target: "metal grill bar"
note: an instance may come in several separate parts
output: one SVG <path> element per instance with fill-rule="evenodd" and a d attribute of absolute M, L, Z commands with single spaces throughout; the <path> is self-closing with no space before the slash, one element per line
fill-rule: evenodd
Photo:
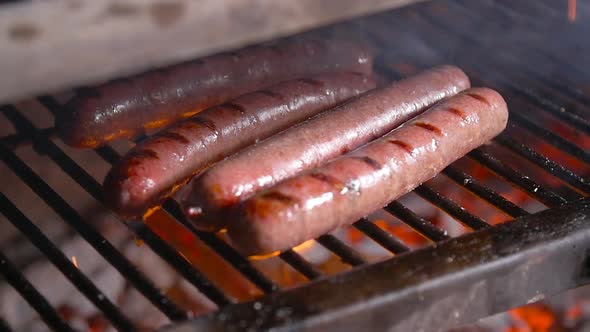
<path fill-rule="evenodd" d="M 421 185 L 414 190 L 417 194 L 446 212 L 464 225 L 474 230 L 478 230 L 490 227 L 490 225 L 483 220 L 470 213 L 450 199 L 442 195 L 437 191 L 426 185 Z"/>
<path fill-rule="evenodd" d="M 163 209 L 195 235 L 202 241 L 227 261 L 245 276 L 259 288 L 263 291 L 269 293 L 278 289 L 278 285 L 268 278 L 255 268 L 253 267 L 251 263 L 226 243 L 220 239 L 214 234 L 197 230 L 186 218 L 176 202 L 170 199 L 163 204 Z"/>
<path fill-rule="evenodd" d="M 554 78 L 543 76 L 533 67 L 533 63 L 528 61 L 523 61 L 512 52 L 495 52 L 494 54 L 498 57 L 508 62 L 510 67 L 519 71 L 524 70 L 526 74 L 531 76 L 561 93 L 565 93 L 571 98 L 577 101 L 583 105 L 589 105 L 590 99 L 584 93 L 572 87 L 574 84 L 563 84 Z M 589 127 L 588 121 L 574 114 L 562 111 L 561 107 L 552 101 L 540 96 L 529 89 L 521 89 L 517 86 L 519 94 L 528 95 L 531 101 L 549 108 L 557 116 L 575 125 L 580 123 L 587 131 Z M 464 3 L 458 2 L 449 2 L 450 5 L 466 13 L 471 17 L 492 11 L 505 8 L 503 5 L 488 7 L 483 10 L 477 11 L 472 8 L 468 8 Z M 485 49 L 490 49 L 482 42 L 465 34 L 463 30 L 459 29 L 455 29 L 454 31 Z M 526 55 L 540 60 L 538 52 L 530 52 Z M 569 62 L 564 62 L 559 59 L 558 63 L 563 67 L 571 66 Z M 532 79 L 526 82 L 535 83 Z M 577 72 L 578 70 L 574 68 L 572 70 Z"/>
<path fill-rule="evenodd" d="M 77 268 L 73 264 L 24 214 L 7 198 L 4 194 L 0 193 L 0 205 L 1 213 L 25 236 L 53 263 L 66 278 L 99 309 L 104 313 L 107 318 L 120 328 L 132 326 L 128 320 L 112 302 Z"/>
<path fill-rule="evenodd" d="M 9 326 L 7 322 L 1 316 L 0 318 L 0 331 L 5 332 L 12 332 L 12 330 Z"/>
<path fill-rule="evenodd" d="M 27 302 L 30 306 L 34 308 L 43 320 L 48 326 L 56 331 L 74 331 L 58 314 L 44 296 L 40 294 L 30 282 L 23 276 L 9 259 L 0 250 L 0 272 L 11 286 L 15 288 Z"/>
<path fill-rule="evenodd" d="M 558 148 L 587 163 L 590 163 L 590 153 L 582 149 L 559 136 L 535 124 L 517 112 L 510 112 L 510 120 L 515 122 L 535 135 L 542 138 Z M 477 62 L 477 57 L 470 56 L 462 59 L 462 63 L 470 67 L 478 69 L 476 72 L 480 72 L 485 71 L 486 76 L 493 77 L 497 81 L 508 86 L 512 89 L 509 94 L 523 90 L 513 84 L 508 80 L 489 70 L 485 70 L 482 64 Z M 434 34 L 441 34 L 441 31 L 447 35 L 451 31 L 470 43 L 481 43 L 475 39 L 456 31 L 451 25 L 440 23 L 436 17 L 428 16 L 428 19 L 422 20 L 435 27 L 430 31 L 435 31 Z M 561 118 L 563 112 L 561 107 L 557 109 L 546 107 L 546 103 L 541 100 L 535 100 L 537 104 L 541 105 L 540 109 L 546 111 Z M 472 81 L 477 81 L 476 76 L 479 80 L 487 83 L 487 79 L 482 79 L 477 75 L 471 75 Z M 572 122 L 576 127 L 580 127 L 584 128 L 584 123 Z M 527 92 L 522 93 L 532 99 L 534 96 Z M 486 63 L 486 67 L 495 62 L 491 61 Z"/>
<path fill-rule="evenodd" d="M 341 241 L 332 235 L 328 234 L 320 237 L 316 239 L 317 242 L 331 251 L 337 254 L 342 260 L 344 262 L 354 266 L 365 264 L 367 263 L 366 261 L 357 251 L 346 245 Z"/>
<path fill-rule="evenodd" d="M 514 218 L 528 215 L 529 213 L 513 203 L 509 201 L 494 191 L 480 184 L 472 177 L 454 166 L 449 166 L 442 172 L 456 183 L 460 185 L 469 191 L 482 198 L 498 209 L 500 211 Z"/>
<path fill-rule="evenodd" d="M 50 187 L 26 164 L 11 151 L 0 144 L 0 155 L 5 164 L 44 201 L 67 223 L 79 233 L 85 240 L 126 278 L 135 285 L 138 289 L 151 289 L 158 292 L 151 282 L 128 260 L 122 255 L 104 238 L 95 230 L 83 221 L 82 217 L 72 208 L 68 205 L 66 201 Z"/>
<path fill-rule="evenodd" d="M 522 156 L 536 165 L 542 168 L 549 173 L 557 177 L 581 191 L 590 194 L 590 183 L 570 170 L 560 165 L 533 149 L 521 143 L 515 141 L 509 138 L 505 135 L 500 135 L 495 140 L 502 145 Z"/>
<path fill-rule="evenodd" d="M 95 199 L 101 203 L 102 195 L 101 186 L 83 169 L 78 165 L 48 138 L 40 136 L 34 134 L 35 128 L 32 123 L 13 108 L 4 108 L 4 114 L 23 130 L 32 134 L 37 149 L 45 153 L 67 174 Z M 143 239 L 153 251 L 169 263 L 176 262 L 175 266 L 179 266 L 179 271 L 191 283 L 218 305 L 224 305 L 232 302 L 206 278 L 189 264 L 170 246 L 150 230 L 143 227 L 129 227 L 128 223 L 117 218 L 122 223 Z M 186 313 L 182 310 L 153 285 L 138 285 L 138 290 L 172 320 L 187 319 Z"/>
<path fill-rule="evenodd" d="M 400 254 L 411 250 L 401 242 L 390 233 L 383 230 L 373 223 L 369 221 L 365 218 L 363 218 L 352 225 L 371 238 L 380 245 L 389 251 L 394 254 Z"/>
<path fill-rule="evenodd" d="M 535 135 L 542 138 L 546 141 L 550 143 L 559 149 L 564 151 L 573 156 L 585 162 L 590 164 L 590 153 L 582 149 L 550 131 L 548 131 L 528 120 L 521 115 L 516 112 L 511 112 L 510 115 L 511 120 L 515 122 L 520 126 L 526 129 Z"/>
<path fill-rule="evenodd" d="M 185 219 L 183 214 L 178 208 L 174 201 L 168 200 L 163 207 L 165 211 L 182 224 L 202 241 L 220 255 L 258 287 L 265 292 L 271 292 L 279 288 L 277 285 L 263 275 L 250 264 L 247 260 L 242 257 L 232 248 L 219 239 L 214 235 L 207 233 L 198 231 Z M 217 305 L 224 305 L 230 302 L 221 291 L 216 289 L 208 280 L 198 272 L 172 248 L 141 223 L 134 231 L 141 233 L 140 237 L 146 237 L 148 245 L 155 245 L 154 251 L 168 262 L 200 290 L 214 301 Z M 120 159 L 120 155 L 108 145 L 95 150 L 99 156 L 108 163 L 112 165 Z M 43 105 L 55 115 L 60 112 L 60 106 L 52 97 L 45 97 L 39 100 Z M 98 200 L 101 201 L 101 193 Z"/>
<path fill-rule="evenodd" d="M 521 188 L 544 204 L 553 207 L 558 206 L 566 202 L 564 198 L 536 183 L 528 177 L 509 167 L 489 154 L 478 149 L 477 149 L 467 154 L 472 158 L 502 177 Z"/>
<path fill-rule="evenodd" d="M 281 253 L 280 257 L 291 266 L 306 277 L 311 280 L 319 278 L 322 274 L 322 272 L 314 266 L 308 262 L 296 252 L 292 250 L 288 250 Z"/>
<path fill-rule="evenodd" d="M 420 217 L 406 207 L 396 201 L 393 201 L 384 208 L 387 211 L 392 214 L 412 228 L 428 239 L 434 242 L 437 242 L 445 240 L 449 238 L 447 232 L 438 228 L 428 221 Z"/>
<path fill-rule="evenodd" d="M 12 149 L 26 144 L 30 144 L 32 142 L 32 138 L 30 135 L 23 133 L 18 133 L 1 137 L 0 138 L 0 143 Z M 56 131 L 54 127 L 50 127 L 48 128 L 44 128 L 38 130 L 41 135 L 51 136 L 55 135 Z"/>
<path fill-rule="evenodd" d="M 478 17 L 481 21 L 489 18 L 481 16 L 481 13 L 485 13 L 495 15 L 511 16 L 510 21 L 516 16 L 519 19 L 525 18 L 529 20 L 535 20 L 535 18 L 529 15 L 524 15 L 519 11 L 504 5 L 501 5 L 501 2 L 496 2 L 500 5 L 495 5 L 484 10 L 478 10 L 475 8 L 471 7 L 464 2 L 461 4 L 458 2 L 446 2 L 456 9 L 461 10 L 468 15 L 466 17 Z M 578 66 L 570 61 L 565 61 L 552 53 L 555 52 L 549 48 L 540 48 L 525 41 L 527 40 L 521 40 L 525 43 L 526 47 L 534 52 L 527 52 L 532 55 L 537 55 L 545 59 L 545 62 L 558 64 L 560 68 L 567 69 L 569 72 L 567 76 L 576 77 L 588 77 L 587 68 Z M 535 33 L 535 29 L 529 29 L 528 33 Z M 585 43 L 577 43 L 579 47 L 584 47 Z M 518 4 L 516 3 L 511 3 L 511 5 Z M 529 67 L 533 70 L 534 70 L 534 67 Z M 575 38 L 572 42 L 576 42 Z M 561 57 L 564 54 L 560 54 Z"/>

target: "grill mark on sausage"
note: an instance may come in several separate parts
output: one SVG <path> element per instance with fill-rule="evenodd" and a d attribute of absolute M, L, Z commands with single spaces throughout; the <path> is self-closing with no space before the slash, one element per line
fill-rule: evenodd
<path fill-rule="evenodd" d="M 206 62 L 202 59 L 196 59 L 194 60 L 193 60 L 189 62 L 190 64 L 199 65 L 204 65 L 205 63 Z"/>
<path fill-rule="evenodd" d="M 284 53 L 284 49 L 276 45 L 271 45 L 267 47 L 269 48 L 269 49 L 279 55 L 283 55 Z"/>
<path fill-rule="evenodd" d="M 222 104 L 222 108 L 223 107 L 238 111 L 241 114 L 245 114 L 246 112 L 246 111 L 245 107 L 239 104 L 231 102 L 226 103 Z"/>
<path fill-rule="evenodd" d="M 491 106 L 491 103 L 484 97 L 478 94 L 472 93 L 466 93 L 466 95 L 471 97 L 488 105 L 489 106 Z"/>
<path fill-rule="evenodd" d="M 441 135 L 443 134 L 441 130 L 437 127 L 433 125 L 427 123 L 421 122 L 417 122 L 413 125 L 422 128 L 435 133 L 435 134 L 440 136 Z"/>
<path fill-rule="evenodd" d="M 348 157 L 350 158 L 361 161 L 368 165 L 374 169 L 376 170 L 380 170 L 382 167 L 380 163 L 373 159 L 367 156 L 359 156 L 361 157 L 355 156 Z"/>
<path fill-rule="evenodd" d="M 452 108 L 452 107 L 445 110 L 456 115 L 460 117 L 464 120 L 468 119 L 467 118 L 467 115 L 462 111 L 456 108 Z"/>
<path fill-rule="evenodd" d="M 388 142 L 400 147 L 406 151 L 407 152 L 411 154 L 413 153 L 413 147 L 407 143 L 399 140 L 388 140 Z"/>
<path fill-rule="evenodd" d="M 297 80 L 299 81 L 306 84 L 318 87 L 320 87 L 324 86 L 324 82 L 315 79 L 307 78 L 302 78 Z"/>
<path fill-rule="evenodd" d="M 224 53 L 228 56 L 233 57 L 231 58 L 235 61 L 239 61 L 242 57 L 242 55 L 238 52 L 226 52 L 228 53 Z"/>
<path fill-rule="evenodd" d="M 344 183 L 341 181 L 332 176 L 326 174 L 315 172 L 314 173 L 310 173 L 309 176 L 310 177 L 315 179 L 326 183 L 333 187 L 337 188 L 341 188 L 344 187 Z"/>
<path fill-rule="evenodd" d="M 159 159 L 159 158 L 158 154 L 154 151 L 150 149 L 145 149 L 137 151 L 136 151 L 132 153 L 132 158 L 137 159 Z"/>
<path fill-rule="evenodd" d="M 271 191 L 263 194 L 259 197 L 260 199 L 273 200 L 278 201 L 282 203 L 292 205 L 297 204 L 300 202 L 295 198 L 275 191 Z"/>
<path fill-rule="evenodd" d="M 282 94 L 275 92 L 274 92 L 270 90 L 259 90 L 258 92 L 261 94 L 274 98 L 282 100 L 284 100 L 284 96 Z"/>
<path fill-rule="evenodd" d="M 157 136 L 167 138 L 181 143 L 184 144 L 189 144 L 190 142 L 186 137 L 180 134 L 173 132 L 165 132 L 160 134 Z"/>
<path fill-rule="evenodd" d="M 212 131 L 217 134 L 218 132 L 215 123 L 211 120 L 204 117 L 196 117 L 190 120 L 190 121 L 201 124 L 206 127 Z"/>

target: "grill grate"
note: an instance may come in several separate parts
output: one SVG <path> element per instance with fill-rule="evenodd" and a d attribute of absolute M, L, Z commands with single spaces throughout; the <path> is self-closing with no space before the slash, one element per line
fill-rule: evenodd
<path fill-rule="evenodd" d="M 585 139 L 590 139 L 590 99 L 583 89 L 590 87 L 590 74 L 581 59 L 590 54 L 590 47 L 575 38 L 563 37 L 564 50 L 577 49 L 578 53 L 566 54 L 538 42 L 541 32 L 530 27 L 549 22 L 563 28 L 565 16 L 552 2 L 529 2 L 513 6 L 507 1 L 455 1 L 437 1 L 377 15 L 321 30 L 317 34 L 359 33 L 384 51 L 376 67 L 384 77 L 397 78 L 426 67 L 447 62 L 454 62 L 466 69 L 474 83 L 495 87 L 506 97 L 511 110 L 508 130 L 493 141 L 492 148 L 500 148 L 528 162 L 528 168 L 515 168 L 502 150 L 483 147 L 472 152 L 464 159 L 477 164 L 548 207 L 555 208 L 590 194 L 589 173 L 579 174 L 568 165 L 529 145 L 527 139 L 514 134 L 522 131 L 588 168 L 590 156 L 587 148 L 539 122 L 536 113 L 577 132 Z M 81 236 L 139 292 L 172 321 L 183 321 L 192 314 L 155 286 L 152 276 L 137 269 L 131 261 L 102 235 L 16 153 L 17 149 L 33 149 L 37 154 L 46 156 L 95 200 L 101 201 L 101 187 L 98 181 L 54 142 L 55 128 L 37 127 L 16 106 L 8 105 L 1 108 L 2 115 L 16 128 L 16 133 L 0 138 L 0 153 L 2 161 L 11 171 Z M 0 192 L 0 210 L 7 220 L 35 245 L 83 295 L 92 302 L 116 328 L 127 332 L 138 327 L 83 272 L 79 271 L 44 233 L 22 212 L 27 206 L 20 207 Z M 146 223 L 116 219 L 219 308 L 231 307 L 235 301 L 217 280 L 208 277 Z M 264 294 L 282 294 L 283 287 L 264 273 L 250 260 L 240 255 L 218 235 L 196 230 L 184 217 L 175 201 L 169 200 L 163 205 L 163 212 L 210 249 Z M 530 216 L 528 211 L 485 184 L 458 163 L 445 169 L 442 174 L 458 188 L 469 192 L 504 215 L 513 218 Z M 72 329 L 4 254 L 0 253 L 0 272 L 53 330 L 66 331 Z M 422 199 L 443 211 L 468 229 L 476 231 L 493 228 L 488 221 L 428 184 L 423 184 L 414 191 Z M 448 232 L 396 200 L 383 209 L 435 244 L 450 239 Z M 406 242 L 364 218 L 352 226 L 393 255 L 411 256 L 413 251 Z M 350 266 L 370 266 L 371 260 L 335 235 L 324 235 L 315 241 Z M 324 271 L 293 249 L 279 254 L 279 259 L 309 281 L 325 276 Z M 526 33 L 526 38 L 502 41 L 493 38 L 503 31 L 499 22 L 514 24 L 516 33 Z M 121 156 L 113 147 L 107 146 L 94 150 L 97 156 L 109 164 L 115 163 Z M 53 116 L 61 111 L 61 104 L 52 96 L 42 96 L 37 100 Z M 531 168 L 558 182 L 559 186 L 546 185 L 546 178 L 534 181 Z M 558 79 L 538 67 L 558 67 L 561 74 Z M 583 22 L 564 27 L 568 31 L 583 31 Z M 587 13 L 590 8 L 580 2 L 577 9 Z M 0 329 L 9 326 L 1 318 Z M 533 13 L 545 19 L 534 18 Z"/>

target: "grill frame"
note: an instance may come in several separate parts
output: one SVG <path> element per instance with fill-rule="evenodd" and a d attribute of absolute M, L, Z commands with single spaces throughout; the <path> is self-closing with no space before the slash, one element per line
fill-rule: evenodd
<path fill-rule="evenodd" d="M 590 193 L 588 181 L 509 136 L 503 135 L 494 140 L 573 187 L 566 198 L 513 169 L 488 152 L 478 148 L 467 156 L 551 208 L 545 212 L 532 215 L 479 182 L 456 166 L 450 166 L 442 172 L 459 186 L 471 192 L 509 216 L 521 218 L 505 225 L 492 227 L 428 185 L 420 186 L 415 192 L 475 232 L 452 239 L 438 228 L 398 202 L 390 203 L 385 209 L 437 245 L 420 250 L 410 250 L 393 236 L 367 220 L 358 221 L 353 226 L 396 256 L 385 262 L 366 266 L 367 260 L 332 234 L 323 236 L 316 241 L 355 269 L 351 272 L 327 278 L 312 264 L 291 249 L 282 253 L 279 258 L 313 282 L 296 290 L 284 291 L 216 235 L 196 230 L 184 217 L 175 201 L 169 200 L 164 205 L 164 210 L 267 295 L 258 302 L 236 304 L 218 287 L 143 223 L 117 219 L 187 280 L 221 308 L 217 312 L 167 330 L 204 327 L 215 329 L 265 328 L 292 329 L 322 329 L 328 321 L 335 327 L 352 329 L 353 323 L 375 321 L 375 330 L 404 326 L 409 322 L 420 325 L 422 320 L 429 322 L 424 330 L 438 330 L 538 298 L 536 293 L 514 292 L 497 301 L 488 301 L 484 306 L 458 311 L 456 319 L 423 320 L 423 315 L 431 313 L 427 309 L 440 303 L 434 295 L 464 294 L 462 287 L 476 283 L 476 277 L 487 271 L 488 280 L 502 278 L 501 269 L 517 268 L 518 262 L 534 262 L 545 246 L 555 248 L 556 262 L 569 257 L 567 266 L 548 263 L 533 268 L 538 272 L 546 272 L 559 267 L 569 279 L 559 280 L 557 287 L 551 281 L 526 279 L 516 273 L 512 278 L 545 294 L 587 283 L 587 274 L 573 275 L 575 271 L 584 271 L 590 233 L 580 220 L 588 220 L 588 199 L 560 205 Z M 52 141 L 54 128 L 37 128 L 13 106 L 4 106 L 1 111 L 14 125 L 18 133 L 0 138 L 1 160 L 69 224 L 88 239 L 98 251 L 148 299 L 173 321 L 185 320 L 189 315 L 153 285 L 149 277 L 139 271 L 98 233 L 57 193 L 40 178 L 12 150 L 29 143 L 39 155 L 46 155 L 96 200 L 101 201 L 101 185 Z M 408 13 L 418 12 L 418 16 L 406 15 L 401 21 L 387 22 L 388 26 L 400 27 L 409 24 L 417 28 L 415 33 L 431 43 L 437 38 L 447 37 L 464 40 L 461 27 L 452 29 L 432 13 L 432 4 L 422 4 L 401 11 Z M 371 289 L 357 286 L 371 281 L 370 270 L 379 268 L 390 273 L 403 265 L 431 270 L 427 275 L 437 287 L 430 291 L 431 301 L 418 298 L 428 284 L 407 284 L 403 290 L 394 283 Z M 588 123 L 582 116 L 571 112 L 562 112 L 559 103 L 566 99 L 550 100 L 511 84 L 509 96 L 524 105 L 530 105 L 588 134 Z M 475 264 L 459 271 L 459 266 L 448 263 L 424 264 L 419 258 L 435 254 L 439 257 L 455 257 L 450 248 L 486 238 L 495 239 L 502 243 L 491 250 L 482 250 L 466 256 Z M 588 163 L 587 152 L 515 112 L 511 112 L 511 123 Z M 332 301 L 324 314 L 310 309 L 318 305 L 313 293 L 327 291 L 334 284 L 347 284 L 351 288 L 343 288 L 353 298 L 366 300 L 366 308 L 358 308 L 358 302 Z M 527 67 L 527 74 L 536 73 L 543 88 L 555 89 L 587 108 L 588 98 L 575 89 L 541 76 Z M 489 70 L 476 70 L 483 65 L 470 62 L 467 69 L 476 82 L 484 81 L 493 85 L 506 79 Z M 431 65 L 450 56 L 451 49 L 438 48 L 435 59 L 411 59 L 414 70 Z M 470 5 L 467 1 L 445 2 L 455 10 L 464 13 L 478 15 L 487 7 Z M 13 223 L 25 221 L 10 201 L 0 200 L 3 214 Z M 394 311 L 400 308 L 411 308 L 418 318 L 406 319 L 402 316 L 384 315 L 386 319 L 375 319 L 379 310 Z M 111 165 L 121 157 L 112 147 L 106 146 L 96 150 L 97 155 Z M 448 303 L 437 317 L 454 317 L 457 306 L 464 304 L 459 296 Z M 60 113 L 61 105 L 49 95 L 37 99 L 52 114 Z M 403 74 L 382 61 L 378 65 L 382 74 L 395 79 Z M 508 16 L 512 15 L 500 1 L 493 9 Z M 121 317 L 118 326 L 123 330 L 133 330 Z M 540 233 L 526 231 L 528 226 L 545 229 Z M 543 51 L 540 56 L 555 60 L 555 55 Z M 513 243 L 503 243 L 501 237 L 513 236 Z M 280 311 L 287 305 L 294 308 L 288 315 Z M 515 68 L 502 61 L 496 68 Z M 484 288 L 490 291 L 498 290 L 500 283 Z M 33 299 L 42 301 L 42 294 L 29 294 Z M 47 321 L 56 324 L 53 317 L 46 311 Z M 96 305 L 106 313 L 109 309 L 100 304 Z M 299 299 L 300 303 L 288 302 L 293 298 Z M 482 44 L 478 40 L 468 39 L 469 42 Z M 485 257 L 494 253 L 503 257 Z M 22 232 L 32 240 L 32 233 Z M 329 29 L 318 32 L 329 35 Z M 588 72 L 579 73 L 587 79 Z M 375 18 L 384 20 L 385 14 Z M 575 251 L 568 246 L 576 244 Z M 117 321 L 116 314 L 109 316 Z"/>

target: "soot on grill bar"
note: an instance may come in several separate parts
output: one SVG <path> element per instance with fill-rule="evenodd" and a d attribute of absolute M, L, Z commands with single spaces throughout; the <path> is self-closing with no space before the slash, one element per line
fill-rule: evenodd
<path fill-rule="evenodd" d="M 200 9 L 186 2 L 85 1 L 21 2 L 0 5 L 0 74 L 0 93 L 0 331 L 334 331 L 575 332 L 590 331 L 590 263 L 590 81 L 589 4 L 583 1 L 519 1 L 499 0 L 367 1 L 359 7 L 335 1 L 261 4 L 233 7 L 231 0 Z M 122 57 L 94 72 L 86 65 L 106 60 L 82 51 L 65 67 L 43 53 L 80 47 L 79 35 L 60 40 L 58 31 L 70 23 L 45 26 L 45 14 L 60 15 L 66 12 L 81 21 L 80 32 L 94 31 L 83 46 L 115 45 Z M 145 46 L 150 37 L 172 45 L 196 24 L 217 26 L 201 16 L 213 12 L 219 20 L 238 17 L 207 38 L 195 36 L 199 49 L 183 49 L 166 54 Z M 56 77 L 52 87 L 41 80 L 49 72 Z M 21 20 L 36 12 L 35 24 Z M 19 65 L 24 53 L 32 68 Z M 119 31 L 102 39 L 103 31 Z M 131 57 L 134 46 L 143 53 Z"/>

